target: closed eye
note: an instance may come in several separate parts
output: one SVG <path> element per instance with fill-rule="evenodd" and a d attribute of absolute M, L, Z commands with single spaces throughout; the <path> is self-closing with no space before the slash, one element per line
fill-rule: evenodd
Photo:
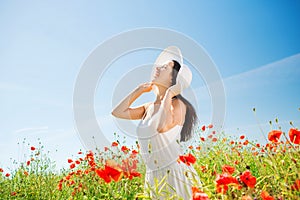
<path fill-rule="evenodd" d="M 166 63 L 165 65 L 161 66 L 162 69 L 166 69 L 167 67 Z"/>

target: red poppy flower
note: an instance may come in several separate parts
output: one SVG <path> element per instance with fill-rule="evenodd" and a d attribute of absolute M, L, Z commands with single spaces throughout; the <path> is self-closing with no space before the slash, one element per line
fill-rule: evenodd
<path fill-rule="evenodd" d="M 191 145 L 187 148 L 192 149 L 193 149 L 193 146 Z"/>
<path fill-rule="evenodd" d="M 211 124 L 209 125 L 208 126 L 209 129 L 213 128 L 213 125 Z"/>
<path fill-rule="evenodd" d="M 112 180 L 116 181 L 116 182 L 120 180 L 122 175 L 122 171 L 119 170 L 111 167 L 107 165 L 106 164 L 104 169 L 96 169 L 95 171 L 99 177 L 103 179 L 106 183 L 110 183 Z"/>
<path fill-rule="evenodd" d="M 204 137 L 200 137 L 201 140 L 204 141 L 205 141 L 205 138 Z"/>
<path fill-rule="evenodd" d="M 71 175 L 71 176 L 75 174 L 75 172 L 70 172 L 69 175 Z"/>
<path fill-rule="evenodd" d="M 79 162 L 81 161 L 77 160 L 74 162 L 78 165 L 81 163 Z"/>
<path fill-rule="evenodd" d="M 192 200 L 209 200 L 208 195 L 202 191 L 198 188 L 196 187 L 192 187 Z"/>
<path fill-rule="evenodd" d="M 269 194 L 269 193 L 263 190 L 261 193 L 261 196 L 262 200 L 276 200 L 271 196 Z"/>
<path fill-rule="evenodd" d="M 30 164 L 30 160 L 28 160 L 26 164 L 27 164 L 28 167 Z"/>
<path fill-rule="evenodd" d="M 88 151 L 90 152 L 86 154 L 86 157 L 89 158 L 94 158 L 94 155 L 92 151 Z"/>
<path fill-rule="evenodd" d="M 236 178 L 230 175 L 230 174 L 225 173 L 220 175 L 219 174 L 217 175 L 216 182 L 217 183 L 216 188 L 217 193 L 221 193 L 225 194 L 228 189 L 228 185 L 231 185 L 237 188 L 237 189 L 241 189 L 241 186 Z"/>
<path fill-rule="evenodd" d="M 271 130 L 273 131 L 269 132 L 268 137 L 269 141 L 274 142 L 278 142 L 282 133 L 282 131 L 278 130 Z"/>
<path fill-rule="evenodd" d="M 95 162 L 94 155 L 92 151 L 89 151 L 89 153 L 87 153 L 85 158 L 88 162 L 88 163 L 91 167 L 92 170 L 95 170 L 96 163 Z"/>
<path fill-rule="evenodd" d="M 31 150 L 34 151 L 36 148 L 33 146 L 31 146 Z"/>
<path fill-rule="evenodd" d="M 128 152 L 130 149 L 128 147 L 124 146 L 122 146 L 121 149 L 124 153 L 128 153 Z"/>
<path fill-rule="evenodd" d="M 108 151 L 110 149 L 108 147 L 104 147 L 104 151 Z"/>
<path fill-rule="evenodd" d="M 201 129 L 203 131 L 205 131 L 205 127 L 206 128 L 204 124 Z"/>
<path fill-rule="evenodd" d="M 66 160 L 69 162 L 67 163 L 72 163 L 74 161 L 71 159 Z"/>
<path fill-rule="evenodd" d="M 11 175 L 8 173 L 6 173 L 5 176 L 8 177 Z"/>
<path fill-rule="evenodd" d="M 255 187 L 256 181 L 256 177 L 252 176 L 251 172 L 248 170 L 246 170 L 246 171 L 241 174 L 243 175 L 240 175 L 240 178 L 248 187 L 253 188 Z"/>
<path fill-rule="evenodd" d="M 5 171 L 1 168 L 0 167 L 0 172 L 4 172 Z"/>
<path fill-rule="evenodd" d="M 11 196 L 16 196 L 17 193 L 14 191 L 15 192 L 11 192 Z"/>
<path fill-rule="evenodd" d="M 228 185 L 217 185 L 216 190 L 217 193 L 220 193 L 225 194 L 226 193 L 228 189 Z"/>
<path fill-rule="evenodd" d="M 294 129 L 296 128 L 291 128 L 289 131 L 289 135 L 290 141 L 294 143 L 295 144 L 300 144 L 300 130 Z"/>
<path fill-rule="evenodd" d="M 57 185 L 57 190 L 62 190 L 62 182 L 58 182 L 60 183 Z"/>
<path fill-rule="evenodd" d="M 243 135 L 241 135 L 240 138 L 242 140 L 246 137 Z"/>
<path fill-rule="evenodd" d="M 132 154 L 136 155 L 137 153 L 138 155 L 138 151 L 134 150 L 132 150 Z"/>
<path fill-rule="evenodd" d="M 190 153 L 187 155 L 183 155 L 179 156 L 179 160 L 189 166 L 191 165 L 189 164 L 194 164 L 196 162 L 196 158 L 191 154 Z"/>
<path fill-rule="evenodd" d="M 238 180 L 234 177 L 229 174 L 225 173 L 220 175 L 218 173 L 216 180 L 217 185 L 227 185 L 231 183 L 233 183 L 238 184 Z"/>
<path fill-rule="evenodd" d="M 200 166 L 202 172 L 206 172 L 207 170 L 206 166 Z"/>
<path fill-rule="evenodd" d="M 75 183 L 75 181 L 73 180 L 69 180 L 69 185 L 74 185 Z"/>
<path fill-rule="evenodd" d="M 113 142 L 112 145 L 113 147 L 118 146 L 118 143 L 117 142 Z"/>
<path fill-rule="evenodd" d="M 235 170 L 235 168 L 231 166 L 227 165 L 223 165 L 222 168 L 222 172 L 224 173 L 233 174 L 233 173 Z"/>
<path fill-rule="evenodd" d="M 122 165 L 120 167 L 122 170 L 125 178 L 129 178 L 131 181 L 133 177 L 140 177 L 141 175 L 140 173 L 136 171 L 137 167 L 138 160 L 131 160 L 127 158 L 127 159 L 122 160 Z"/>
<path fill-rule="evenodd" d="M 65 177 L 66 180 L 70 180 L 72 175 L 70 174 Z"/>
<path fill-rule="evenodd" d="M 70 165 L 70 169 L 71 169 L 75 168 L 75 164 L 74 163 Z"/>
<path fill-rule="evenodd" d="M 293 185 L 291 187 L 292 190 L 300 190 L 300 179 L 297 179 Z"/>
<path fill-rule="evenodd" d="M 76 173 L 76 175 L 81 175 L 82 174 L 82 170 L 77 170 Z"/>

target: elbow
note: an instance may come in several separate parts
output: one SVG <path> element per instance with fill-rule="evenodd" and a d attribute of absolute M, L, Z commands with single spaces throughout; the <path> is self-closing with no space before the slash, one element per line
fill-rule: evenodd
<path fill-rule="evenodd" d="M 118 110 L 113 110 L 112 112 L 111 110 L 111 115 L 117 118 L 126 119 L 126 113 L 125 112 L 121 112 Z"/>
<path fill-rule="evenodd" d="M 114 110 L 111 111 L 111 115 L 115 117 L 120 118 L 122 117 L 122 113 L 119 111 L 114 109 Z"/>
<path fill-rule="evenodd" d="M 117 117 L 117 114 L 115 110 L 113 110 L 112 112 L 111 110 L 111 115 L 115 117 Z"/>

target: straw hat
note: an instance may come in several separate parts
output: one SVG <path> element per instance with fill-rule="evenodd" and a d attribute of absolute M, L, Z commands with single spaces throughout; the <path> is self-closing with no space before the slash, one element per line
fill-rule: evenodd
<path fill-rule="evenodd" d="M 190 69 L 189 69 L 187 65 L 183 64 L 183 58 L 181 52 L 179 48 L 175 46 L 170 46 L 168 47 L 162 51 L 156 60 L 153 67 L 152 74 L 152 78 L 155 72 L 155 68 L 158 66 L 161 66 L 171 61 L 172 60 L 176 60 L 181 66 L 181 67 L 178 73 L 176 81 L 177 84 L 180 84 L 182 90 L 187 88 L 190 86 L 192 79 L 192 73 Z"/>

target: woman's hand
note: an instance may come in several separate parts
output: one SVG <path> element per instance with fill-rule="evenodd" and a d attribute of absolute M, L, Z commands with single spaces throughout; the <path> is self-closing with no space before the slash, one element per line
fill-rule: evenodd
<path fill-rule="evenodd" d="M 147 83 L 144 83 L 138 86 L 138 90 L 144 93 L 145 92 L 150 92 L 152 89 L 153 83 L 151 82 Z"/>

